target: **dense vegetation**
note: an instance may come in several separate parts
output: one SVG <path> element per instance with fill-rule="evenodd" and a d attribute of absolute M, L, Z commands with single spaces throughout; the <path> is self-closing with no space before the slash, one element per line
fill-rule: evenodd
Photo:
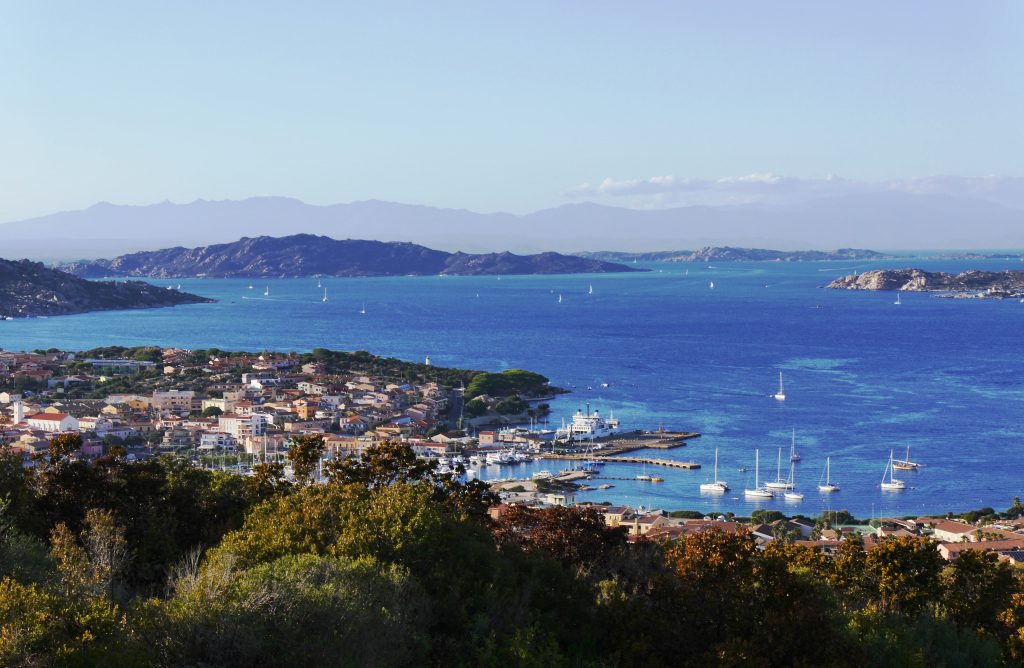
<path fill-rule="evenodd" d="M 298 481 L 286 483 L 280 466 L 261 466 L 251 478 L 194 469 L 169 458 L 130 464 L 113 457 L 91 464 L 69 461 L 75 437 L 56 440 L 49 459 L 32 472 L 8 455 L 0 461 L 0 666 L 290 666 L 294 665 L 643 666 L 768 665 L 772 666 L 993 665 L 1024 659 L 1024 593 L 1019 576 L 992 555 L 968 552 L 951 565 L 941 560 L 932 544 L 914 539 L 889 539 L 866 552 L 851 538 L 834 558 L 780 542 L 760 551 L 749 535 L 710 530 L 669 544 L 628 543 L 622 529 L 606 527 L 595 508 L 511 509 L 495 521 L 486 512 L 490 497 L 481 484 L 460 484 L 416 458 L 405 446 L 386 444 L 371 451 L 364 461 L 344 460 L 329 467 L 329 484 L 308 482 L 323 443 L 316 437 L 297 438 L 289 455 Z"/>
<path fill-rule="evenodd" d="M 472 380 L 465 390 L 465 398 L 469 400 L 483 395 L 494 396 L 507 396 L 518 395 L 530 398 L 543 396 L 552 392 L 553 388 L 548 385 L 548 379 L 540 374 L 519 369 L 509 369 L 499 373 L 479 373 L 473 376 Z"/>

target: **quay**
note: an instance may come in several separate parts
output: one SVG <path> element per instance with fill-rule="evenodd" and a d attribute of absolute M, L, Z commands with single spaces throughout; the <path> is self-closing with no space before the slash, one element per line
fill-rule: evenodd
<path fill-rule="evenodd" d="M 701 464 L 693 461 L 681 461 L 655 458 L 612 456 L 597 456 L 590 459 L 600 461 L 626 463 L 636 463 L 675 468 L 679 468 L 692 470 L 701 468 Z"/>

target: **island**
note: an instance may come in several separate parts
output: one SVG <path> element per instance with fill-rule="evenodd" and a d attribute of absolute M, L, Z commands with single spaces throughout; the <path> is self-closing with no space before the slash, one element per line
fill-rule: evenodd
<path fill-rule="evenodd" d="M 160 288 L 145 282 L 90 281 L 65 272 L 45 267 L 42 263 L 25 260 L 15 261 L 0 259 L 0 319 L 64 315 L 96 311 L 166 307 L 215 301 L 191 293 Z"/>
<path fill-rule="evenodd" d="M 643 252 L 636 253 L 608 251 L 582 252 L 577 254 L 584 258 L 618 262 L 649 261 L 670 262 L 750 261 L 775 262 L 873 260 L 888 259 L 892 257 L 872 250 L 844 248 L 826 251 L 811 250 L 795 251 L 786 251 L 754 248 L 720 247 L 708 246 L 696 251 L 686 250 Z"/>
<path fill-rule="evenodd" d="M 509 252 L 482 254 L 450 253 L 406 242 L 385 242 L 369 240 L 340 240 L 309 234 L 296 234 L 291 236 L 243 238 L 235 242 L 188 249 L 181 247 L 133 253 L 108 260 L 81 261 L 64 265 L 65 270 L 85 278 L 113 277 L 118 276 L 164 278 L 193 277 L 228 278 L 258 278 L 320 276 L 353 277 L 366 276 L 437 275 L 490 275 L 604 273 L 642 271 L 622 264 L 550 252 L 531 255 L 517 255 Z"/>
<path fill-rule="evenodd" d="M 956 274 L 941 272 L 930 272 L 915 268 L 901 269 L 882 269 L 844 276 L 833 281 L 824 287 L 831 289 L 926 292 L 937 292 L 936 296 L 960 298 L 1009 299 L 1024 298 L 1024 270 L 1009 270 L 1000 272 L 971 270 Z"/>

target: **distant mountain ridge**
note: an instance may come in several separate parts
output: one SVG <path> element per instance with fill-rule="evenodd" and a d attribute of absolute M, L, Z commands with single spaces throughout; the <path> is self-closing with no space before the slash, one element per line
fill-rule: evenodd
<path fill-rule="evenodd" d="M 872 250 L 843 248 L 831 251 L 808 250 L 804 251 L 787 251 L 752 248 L 726 247 L 705 247 L 697 251 L 684 250 L 635 253 L 612 251 L 582 252 L 577 255 L 587 258 L 621 262 L 640 261 L 684 262 L 734 261 L 802 261 L 867 260 L 889 259 L 893 257 Z"/>
<path fill-rule="evenodd" d="M 178 247 L 123 255 L 110 260 L 85 261 L 67 264 L 63 269 L 82 277 L 124 276 L 164 278 L 193 276 L 228 277 L 350 276 L 427 275 L 497 275 L 630 272 L 637 270 L 621 264 L 552 253 L 522 256 L 507 252 L 484 254 L 449 253 L 406 242 L 385 242 L 366 240 L 338 240 L 310 234 L 299 234 L 282 237 L 243 238 L 234 242 L 194 248 Z"/>
<path fill-rule="evenodd" d="M 891 192 L 821 198 L 798 206 L 694 206 L 639 210 L 582 202 L 525 214 L 489 213 L 378 201 L 366 201 L 320 206 L 282 197 L 127 206 L 101 203 L 84 210 L 57 213 L 23 221 L 0 224 L 0 235 L 9 254 L 51 259 L 110 257 L 153 248 L 227 243 L 243 237 L 276 236 L 295 230 L 338 238 L 373 238 L 385 241 L 406 241 L 450 251 L 486 252 L 498 248 L 530 253 L 555 249 L 572 252 L 609 248 L 622 251 L 723 246 L 796 249 L 823 249 L 845 247 L 897 249 L 1024 249 L 1024 211 L 976 198 Z"/>
<path fill-rule="evenodd" d="M 51 316 L 97 311 L 162 307 L 214 301 L 200 296 L 175 290 L 162 289 L 145 282 L 113 282 L 91 281 L 26 260 L 14 261 L 0 259 L 0 318 Z"/>

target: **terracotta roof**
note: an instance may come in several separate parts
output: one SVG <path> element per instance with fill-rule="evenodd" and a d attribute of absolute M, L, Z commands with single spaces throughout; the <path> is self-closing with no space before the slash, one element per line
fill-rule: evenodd
<path fill-rule="evenodd" d="M 37 414 L 29 416 L 25 419 L 27 420 L 54 421 L 59 422 L 68 417 L 68 415 L 63 413 L 37 413 Z"/>

